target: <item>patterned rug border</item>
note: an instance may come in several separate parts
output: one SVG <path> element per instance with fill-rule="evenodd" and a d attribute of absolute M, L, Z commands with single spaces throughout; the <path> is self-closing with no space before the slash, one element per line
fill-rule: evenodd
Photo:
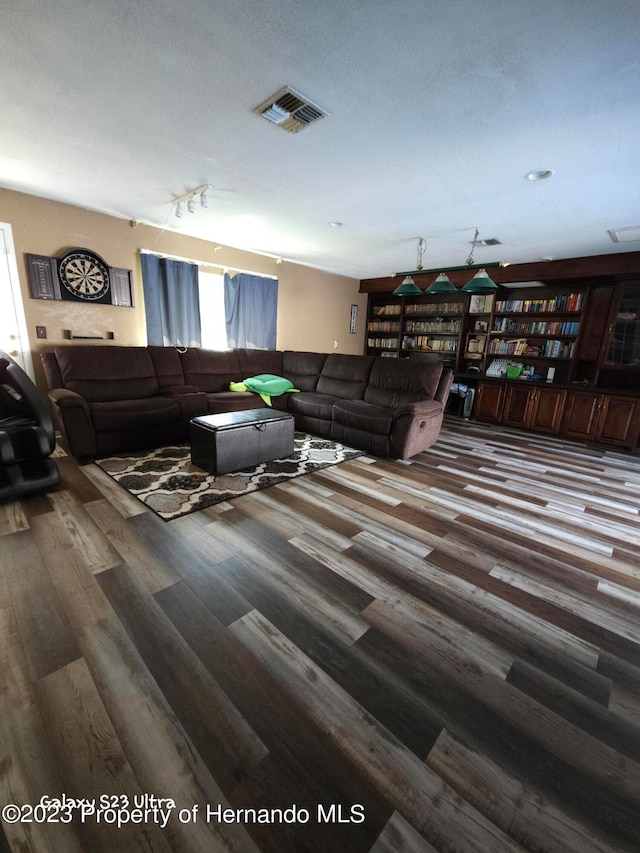
<path fill-rule="evenodd" d="M 295 478 L 365 455 L 364 451 L 357 450 L 329 439 L 296 432 L 294 452 L 292 456 L 216 477 L 190 463 L 190 444 L 179 444 L 126 454 L 116 454 L 95 460 L 95 464 L 147 507 L 165 521 L 170 521 L 228 500 L 246 495 Z"/>

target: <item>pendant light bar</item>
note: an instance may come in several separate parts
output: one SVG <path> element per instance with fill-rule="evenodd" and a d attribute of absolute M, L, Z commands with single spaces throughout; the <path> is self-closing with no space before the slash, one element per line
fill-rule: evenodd
<path fill-rule="evenodd" d="M 509 266 L 509 262 L 501 261 L 496 262 L 478 263 L 469 265 L 467 264 L 429 269 L 425 269 L 391 273 L 390 277 L 411 276 L 418 275 L 446 273 L 450 272 L 468 270 L 475 270 L 491 268 L 503 268 Z"/>
<path fill-rule="evenodd" d="M 423 292 L 433 294 L 442 294 L 458 292 L 458 290 L 449 279 L 445 273 L 467 270 L 473 270 L 477 271 L 471 280 L 459 290 L 468 293 L 486 293 L 497 290 L 497 286 L 486 272 L 486 268 L 499 268 L 508 266 L 508 262 L 500 261 L 484 263 L 474 263 L 473 252 L 482 243 L 478 239 L 478 230 L 476 227 L 474 237 L 471 242 L 472 250 L 465 264 L 423 270 L 422 258 L 427 246 L 425 239 L 420 237 L 417 243 L 417 258 L 416 269 L 411 271 L 391 273 L 391 277 L 404 277 L 402 283 L 393 290 L 393 295 L 404 296 L 418 295 Z M 438 276 L 427 289 L 422 291 L 414 281 L 412 276 L 434 274 Z"/>

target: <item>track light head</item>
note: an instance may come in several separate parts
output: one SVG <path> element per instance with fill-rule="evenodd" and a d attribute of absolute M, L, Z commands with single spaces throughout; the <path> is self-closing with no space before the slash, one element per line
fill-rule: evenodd
<path fill-rule="evenodd" d="M 204 209 L 208 208 L 208 193 L 212 188 L 212 184 L 203 184 L 186 192 L 182 195 L 175 197 L 172 202 L 175 207 L 175 214 L 177 218 L 182 218 L 185 206 L 189 214 L 196 214 L 196 197 L 200 199 L 200 207 Z"/>

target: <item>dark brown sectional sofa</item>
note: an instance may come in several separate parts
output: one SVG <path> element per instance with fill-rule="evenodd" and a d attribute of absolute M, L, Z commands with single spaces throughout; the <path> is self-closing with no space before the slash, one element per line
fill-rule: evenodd
<path fill-rule="evenodd" d="M 273 407 L 294 415 L 296 429 L 336 440 L 382 457 L 408 458 L 432 445 L 438 437 L 453 376 L 437 362 L 325 353 L 239 349 L 227 351 L 147 347 L 68 345 L 42 354 L 54 415 L 71 453 L 82 461 L 111 453 L 138 449 L 187 440 L 190 419 L 199 415 L 256 408 L 265 406 L 259 394 L 229 391 L 229 383 L 266 373 L 289 378 L 298 392 L 271 398 Z"/>

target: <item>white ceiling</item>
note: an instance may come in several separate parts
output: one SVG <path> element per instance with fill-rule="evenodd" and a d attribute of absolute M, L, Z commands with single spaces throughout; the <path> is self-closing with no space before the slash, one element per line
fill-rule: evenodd
<path fill-rule="evenodd" d="M 476 250 L 476 261 L 523 261 L 640 250 L 640 242 L 613 244 L 607 230 L 640 225 L 640 7 L 635 0 L 353 0 L 3 0 L 0 9 L 0 186 L 29 193 L 358 278 L 373 277 L 415 268 L 418 236 L 428 239 L 424 267 L 464 263 L 476 225 L 482 237 L 498 237 L 504 245 Z M 331 114 L 297 134 L 289 134 L 251 111 L 284 85 L 292 86 Z M 209 210 L 175 219 L 171 199 L 203 183 L 212 184 Z M 554 169 L 551 179 L 536 184 L 524 179 L 528 170 Z"/>

